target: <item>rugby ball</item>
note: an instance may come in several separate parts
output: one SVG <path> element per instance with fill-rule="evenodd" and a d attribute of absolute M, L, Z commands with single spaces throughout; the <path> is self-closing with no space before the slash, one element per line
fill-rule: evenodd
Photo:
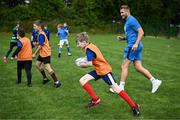
<path fill-rule="evenodd" d="M 82 64 L 87 62 L 87 57 L 80 57 L 76 59 L 75 62 L 77 66 L 81 66 Z"/>

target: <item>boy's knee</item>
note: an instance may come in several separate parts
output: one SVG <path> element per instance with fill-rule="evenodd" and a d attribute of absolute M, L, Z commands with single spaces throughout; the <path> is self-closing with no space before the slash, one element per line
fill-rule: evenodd
<path fill-rule="evenodd" d="M 79 81 L 82 86 L 88 82 L 89 81 L 86 77 L 82 76 L 84 77 L 81 77 Z"/>
<path fill-rule="evenodd" d="M 118 95 L 123 89 L 118 86 L 117 83 L 111 86 L 111 87 Z"/>
<path fill-rule="evenodd" d="M 40 66 L 37 62 L 36 64 L 36 68 L 40 69 Z"/>
<path fill-rule="evenodd" d="M 83 76 L 82 79 L 81 77 L 79 81 L 82 86 L 86 83 L 85 80 L 85 78 Z"/>

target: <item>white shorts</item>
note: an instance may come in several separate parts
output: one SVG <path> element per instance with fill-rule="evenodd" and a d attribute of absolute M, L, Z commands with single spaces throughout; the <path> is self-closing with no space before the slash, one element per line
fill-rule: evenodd
<path fill-rule="evenodd" d="M 66 44 L 70 44 L 69 43 L 68 39 L 62 39 L 64 40 L 60 40 L 58 45 L 59 45 L 63 46 L 64 44 L 68 45 Z"/>

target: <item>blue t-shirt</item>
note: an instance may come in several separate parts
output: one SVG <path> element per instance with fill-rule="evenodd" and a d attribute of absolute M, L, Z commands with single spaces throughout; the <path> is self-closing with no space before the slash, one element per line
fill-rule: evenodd
<path fill-rule="evenodd" d="M 92 61 L 95 57 L 96 59 L 96 54 L 91 50 L 88 48 L 87 47 L 86 52 L 87 60 L 90 61 Z"/>
<path fill-rule="evenodd" d="M 39 34 L 38 41 L 39 45 L 42 46 L 44 45 L 45 39 L 45 38 L 43 34 Z"/>
<path fill-rule="evenodd" d="M 47 29 L 42 30 L 44 31 L 46 35 L 48 40 L 50 40 L 50 31 Z"/>
<path fill-rule="evenodd" d="M 33 35 L 33 40 L 31 41 L 36 42 L 37 42 L 38 32 L 33 29 L 31 33 L 32 37 Z"/>
<path fill-rule="evenodd" d="M 141 26 L 137 20 L 137 19 L 130 15 L 126 20 L 124 27 L 124 29 L 127 41 L 127 45 L 128 47 L 132 47 L 135 42 L 136 42 L 138 35 L 137 29 L 140 28 L 141 28 Z M 141 41 L 140 44 L 142 44 Z"/>
<path fill-rule="evenodd" d="M 58 32 L 57 33 L 60 39 L 60 40 L 67 39 L 68 33 L 67 29 L 62 28 L 58 29 Z"/>

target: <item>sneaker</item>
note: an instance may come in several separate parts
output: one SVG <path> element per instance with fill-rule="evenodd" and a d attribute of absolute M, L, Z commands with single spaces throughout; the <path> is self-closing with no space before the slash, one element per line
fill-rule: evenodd
<path fill-rule="evenodd" d="M 32 87 L 32 84 L 31 83 L 26 85 L 29 87 Z"/>
<path fill-rule="evenodd" d="M 98 96 L 97 100 L 95 100 L 91 99 L 90 103 L 86 106 L 87 109 L 91 109 L 90 108 L 95 106 L 99 104 L 100 104 L 101 101 L 99 97 Z"/>
<path fill-rule="evenodd" d="M 6 63 L 7 63 L 7 57 L 5 55 L 3 58 L 3 62 Z"/>
<path fill-rule="evenodd" d="M 150 92 L 155 93 L 160 86 L 162 82 L 161 80 L 156 79 L 155 82 L 152 83 L 152 91 Z"/>
<path fill-rule="evenodd" d="M 56 84 L 56 82 L 54 83 L 54 87 L 57 88 L 61 86 L 61 84 L 59 80 Z"/>
<path fill-rule="evenodd" d="M 47 79 L 44 79 L 42 83 L 45 84 L 49 82 L 50 80 L 46 78 Z"/>
<path fill-rule="evenodd" d="M 71 54 L 72 53 L 68 52 L 68 56 L 71 56 Z"/>
<path fill-rule="evenodd" d="M 16 84 L 20 84 L 22 82 L 20 81 L 16 81 Z"/>
<path fill-rule="evenodd" d="M 133 116 L 134 116 L 138 117 L 140 114 L 140 105 L 138 104 L 136 104 L 135 107 L 132 108 Z"/>
<path fill-rule="evenodd" d="M 9 58 L 12 60 L 14 60 L 14 57 Z"/>
<path fill-rule="evenodd" d="M 115 92 L 110 86 L 109 90 L 110 92 L 115 93 Z"/>
<path fill-rule="evenodd" d="M 61 57 L 61 53 L 58 53 L 58 57 L 60 58 Z"/>

